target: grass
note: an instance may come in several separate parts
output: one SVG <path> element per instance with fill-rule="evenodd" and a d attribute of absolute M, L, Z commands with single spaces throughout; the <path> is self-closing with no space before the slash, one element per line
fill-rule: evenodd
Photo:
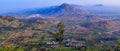
<path fill-rule="evenodd" d="M 62 51 L 79 51 L 73 48 L 66 47 L 62 47 L 61 50 Z M 51 51 L 60 51 L 60 49 L 58 48 L 54 49 L 49 50 Z"/>

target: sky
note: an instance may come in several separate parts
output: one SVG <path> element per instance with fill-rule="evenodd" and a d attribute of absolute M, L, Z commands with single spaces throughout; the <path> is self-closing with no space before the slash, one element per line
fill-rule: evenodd
<path fill-rule="evenodd" d="M 90 5 L 101 4 L 111 6 L 120 6 L 120 0 L 0 0 L 0 11 L 3 12 L 12 11 L 26 9 L 34 8 L 38 8 L 50 6 L 59 5 L 63 3 L 73 4 L 80 5 Z"/>

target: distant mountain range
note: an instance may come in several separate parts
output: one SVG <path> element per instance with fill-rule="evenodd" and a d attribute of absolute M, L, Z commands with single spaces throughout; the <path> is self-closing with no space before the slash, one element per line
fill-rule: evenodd
<path fill-rule="evenodd" d="M 13 13 L 8 13 L 8 15 L 21 17 L 24 18 L 28 19 L 33 18 L 40 18 L 38 17 L 42 18 L 53 17 L 60 20 L 61 21 L 65 22 L 68 21 L 73 21 L 71 20 L 78 21 L 85 21 L 96 22 L 102 20 L 100 17 L 94 15 L 90 15 L 91 13 L 86 9 L 76 8 L 77 5 L 72 5 L 65 3 L 64 3 L 59 6 L 54 6 L 46 8 L 38 9 L 28 10 L 24 10 L 19 12 Z M 104 6 L 100 4 L 98 5 L 96 5 L 96 7 L 99 6 Z"/>
<path fill-rule="evenodd" d="M 111 17 L 115 17 L 113 18 L 116 19 L 116 14 L 118 17 L 119 15 L 120 17 L 119 12 L 120 14 L 119 9 L 114 9 L 114 7 L 107 7 L 102 4 L 98 4 L 89 6 L 77 5 L 64 3 L 58 6 L 54 6 L 43 8 L 27 9 L 19 11 L 6 13 L 7 14 L 1 14 L 4 15 L 19 17 L 26 18 L 38 17 L 36 18 L 40 17 L 44 18 L 42 17 L 55 17 L 66 16 L 64 15 L 68 16 L 67 15 L 71 17 L 77 17 L 75 15 L 79 16 L 82 15 L 98 15 L 99 17 L 111 19 Z"/>
<path fill-rule="evenodd" d="M 88 14 L 90 12 L 88 10 L 84 9 L 80 9 L 76 8 L 73 6 L 69 4 L 65 3 L 64 3 L 59 6 L 53 6 L 48 8 L 40 9 L 36 9 L 26 10 L 20 11 L 13 13 L 7 13 L 7 15 L 18 16 L 26 16 L 35 14 L 39 14 L 43 16 L 57 16 L 65 14 Z"/>

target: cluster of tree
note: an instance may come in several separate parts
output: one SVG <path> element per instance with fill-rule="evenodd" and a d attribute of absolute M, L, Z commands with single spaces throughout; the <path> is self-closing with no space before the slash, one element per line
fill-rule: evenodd
<path fill-rule="evenodd" d="M 24 51 L 26 50 L 22 47 L 20 47 L 16 48 L 12 46 L 10 47 L 0 47 L 0 51 Z"/>

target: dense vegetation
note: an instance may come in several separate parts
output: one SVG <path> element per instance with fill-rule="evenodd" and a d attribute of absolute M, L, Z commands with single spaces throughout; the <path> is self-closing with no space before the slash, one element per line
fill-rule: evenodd
<path fill-rule="evenodd" d="M 95 22 L 94 20 L 90 21 L 78 20 L 62 19 L 58 18 L 58 20 L 57 20 L 53 18 L 40 18 L 22 19 L 13 17 L 5 16 L 0 16 L 0 51 L 59 51 L 59 43 L 61 48 L 61 51 L 120 51 L 120 40 L 118 40 L 120 36 L 119 34 L 120 32 L 117 28 L 115 28 L 119 26 L 119 21 L 110 21 L 106 20 L 98 21 Z M 60 21 L 65 23 L 59 23 Z M 114 30 L 118 30 L 119 31 L 112 31 Z M 95 16 L 90 16 L 93 17 Z"/>

